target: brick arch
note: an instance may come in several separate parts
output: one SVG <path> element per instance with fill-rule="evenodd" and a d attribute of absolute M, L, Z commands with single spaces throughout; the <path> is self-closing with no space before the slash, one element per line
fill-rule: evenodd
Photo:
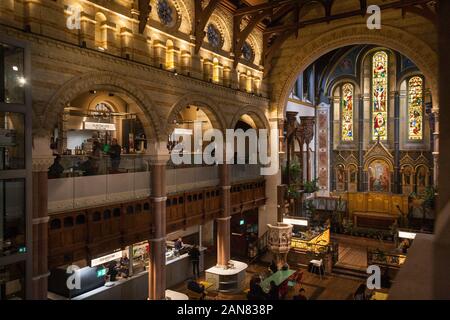
<path fill-rule="evenodd" d="M 369 30 L 365 24 L 349 24 L 332 30 L 321 35 L 310 42 L 294 44 L 294 40 L 289 40 L 289 45 L 298 47 L 300 49 L 292 56 L 288 57 L 283 57 L 283 52 L 277 61 L 289 61 L 286 63 L 274 64 L 270 81 L 272 85 L 271 104 L 271 112 L 277 112 L 279 118 L 284 118 L 284 115 L 288 97 L 298 75 L 308 66 L 323 55 L 331 51 L 344 46 L 362 44 L 375 44 L 395 50 L 410 58 L 417 66 L 425 76 L 430 86 L 435 104 L 438 108 L 438 60 L 437 53 L 427 44 L 418 38 L 411 34 L 398 28 L 390 26 L 383 26 L 381 30 Z"/>
<path fill-rule="evenodd" d="M 57 124 L 58 118 L 66 105 L 80 94 L 93 90 L 113 91 L 119 93 L 126 102 L 137 105 L 138 109 L 143 113 L 139 118 L 143 125 L 150 140 L 156 140 L 161 141 L 166 139 L 161 135 L 165 130 L 161 123 L 160 118 L 156 111 L 155 105 L 143 91 L 131 81 L 118 74 L 111 72 L 92 72 L 72 79 L 62 85 L 55 93 L 46 106 L 42 115 L 35 115 L 44 129 L 51 130 Z"/>
<path fill-rule="evenodd" d="M 270 125 L 266 117 L 262 111 L 260 109 L 250 105 L 249 105 L 242 108 L 241 108 L 236 112 L 230 125 L 229 128 L 234 129 L 241 116 L 245 115 L 246 114 L 250 116 L 258 127 L 257 129 L 265 129 L 270 130 Z"/>
<path fill-rule="evenodd" d="M 167 135 L 171 133 L 172 126 L 174 121 L 178 115 L 186 106 L 191 105 L 195 106 L 202 107 L 202 109 L 208 117 L 214 127 L 224 132 L 226 128 L 226 121 L 223 115 L 220 111 L 216 102 L 212 99 L 208 97 L 198 93 L 190 93 L 185 95 L 179 99 L 173 104 L 167 117 L 166 132 Z"/>

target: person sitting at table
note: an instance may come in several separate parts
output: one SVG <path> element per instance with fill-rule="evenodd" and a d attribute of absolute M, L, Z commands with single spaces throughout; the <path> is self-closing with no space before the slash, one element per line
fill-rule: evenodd
<path fill-rule="evenodd" d="M 276 273 L 278 271 L 278 267 L 274 260 L 273 259 L 269 267 L 269 269 L 270 269 L 272 273 Z"/>
<path fill-rule="evenodd" d="M 360 285 L 356 291 L 354 295 L 354 300 L 367 300 L 366 293 L 366 286 L 363 282 L 363 284 L 360 284 Z"/>
<path fill-rule="evenodd" d="M 250 289 L 247 295 L 247 299 L 250 300 L 267 300 L 268 296 L 264 291 L 261 286 L 261 280 L 258 276 L 254 276 L 250 281 Z"/>
<path fill-rule="evenodd" d="M 293 296 L 293 300 L 308 300 L 305 294 L 305 290 L 304 288 L 300 288 L 299 291 L 298 295 Z"/>
<path fill-rule="evenodd" d="M 270 283 L 270 289 L 268 294 L 269 298 L 269 300 L 279 300 L 279 289 L 275 282 L 275 281 L 272 280 Z"/>
<path fill-rule="evenodd" d="M 53 163 L 48 169 L 48 179 L 62 178 L 61 177 L 64 171 L 64 167 L 60 164 L 61 158 L 61 156 L 60 155 L 56 155 L 56 156 Z"/>
<path fill-rule="evenodd" d="M 201 295 L 200 299 L 203 300 L 204 299 L 206 295 L 205 288 L 202 284 L 200 284 L 196 281 L 193 279 L 189 279 L 187 285 L 187 289 L 199 294 L 201 294 Z"/>

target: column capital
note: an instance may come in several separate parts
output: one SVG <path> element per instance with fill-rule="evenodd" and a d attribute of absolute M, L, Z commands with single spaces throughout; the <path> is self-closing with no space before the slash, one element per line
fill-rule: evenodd
<path fill-rule="evenodd" d="M 35 172 L 47 172 L 49 167 L 53 164 L 54 160 L 54 156 L 34 156 L 32 159 L 32 171 Z"/>
<path fill-rule="evenodd" d="M 165 165 L 168 161 L 170 158 L 170 154 L 167 148 L 167 141 L 162 141 L 158 142 L 155 142 L 150 144 L 145 155 L 145 159 L 146 157 L 149 161 L 151 165 Z"/>

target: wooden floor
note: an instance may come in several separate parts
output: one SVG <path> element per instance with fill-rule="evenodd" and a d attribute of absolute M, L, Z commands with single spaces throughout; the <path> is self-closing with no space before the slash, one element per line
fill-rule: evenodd
<path fill-rule="evenodd" d="M 367 247 L 363 246 L 352 245 L 344 244 L 339 244 L 339 257 L 336 266 L 344 267 L 352 269 L 362 270 L 363 271 L 367 269 Z"/>
<path fill-rule="evenodd" d="M 357 288 L 362 282 L 359 280 L 352 279 L 347 277 L 332 275 L 326 275 L 321 278 L 316 274 L 309 273 L 306 269 L 300 269 L 303 271 L 302 286 L 306 292 L 306 296 L 311 300 L 347 300 L 352 299 L 353 295 Z M 255 274 L 267 275 L 267 265 L 258 264 L 250 265 L 246 273 L 245 286 L 243 287 L 248 288 L 251 277 Z M 247 295 L 243 292 L 232 294 L 210 293 L 206 299 L 225 300 L 245 300 Z M 187 294 L 186 283 L 182 283 L 169 289 Z M 297 293 L 301 286 L 297 286 L 292 290 L 290 291 L 286 299 L 288 300 L 292 299 L 292 296 Z M 204 273 L 200 278 L 200 280 L 204 280 Z"/>
<path fill-rule="evenodd" d="M 338 261 L 335 266 L 364 271 L 367 269 L 367 249 L 379 249 L 389 251 L 394 248 L 394 244 L 389 242 L 384 242 L 379 240 L 348 236 L 338 235 L 333 235 L 333 240 L 339 243 L 339 254 Z"/>

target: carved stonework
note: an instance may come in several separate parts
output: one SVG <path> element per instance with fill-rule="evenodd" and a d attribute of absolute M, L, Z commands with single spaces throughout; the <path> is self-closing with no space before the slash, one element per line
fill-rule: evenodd
<path fill-rule="evenodd" d="M 269 231 L 268 240 L 268 244 L 269 250 L 274 254 L 274 259 L 279 267 L 286 265 L 287 261 L 287 255 L 289 251 L 291 246 L 292 230 L 292 225 L 281 223 L 277 223 L 277 225 L 268 224 L 268 233 Z"/>
<path fill-rule="evenodd" d="M 42 157 L 33 157 L 32 162 L 32 171 L 35 172 L 47 172 L 49 167 L 53 164 L 54 158 L 55 157 L 49 156 L 44 156 Z"/>
<path fill-rule="evenodd" d="M 269 234 L 268 238 L 268 242 L 269 250 L 277 254 L 283 254 L 288 252 L 291 246 L 292 229 L 292 225 L 280 223 L 275 225 L 268 224 Z"/>
<path fill-rule="evenodd" d="M 318 124 L 317 122 L 318 130 L 317 128 L 318 136 L 318 185 L 321 190 L 326 191 L 330 189 L 329 182 L 329 138 L 328 126 L 329 118 L 329 108 L 321 105 L 318 108 Z"/>

